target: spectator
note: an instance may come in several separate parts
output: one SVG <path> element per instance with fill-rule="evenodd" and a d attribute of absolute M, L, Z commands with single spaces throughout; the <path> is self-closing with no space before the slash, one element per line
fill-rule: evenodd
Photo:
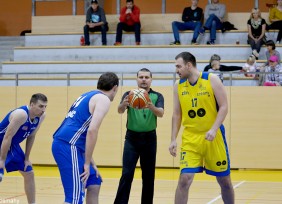
<path fill-rule="evenodd" d="M 121 9 L 120 20 L 120 21 L 117 26 L 116 37 L 116 41 L 114 45 L 119 46 L 117 45 L 122 45 L 122 31 L 124 30 L 129 32 L 130 31 L 134 31 L 135 33 L 135 37 L 136 45 L 140 45 L 141 41 L 140 32 L 141 27 L 140 18 L 140 9 L 135 5 L 133 0 L 126 0 L 126 6 Z"/>
<path fill-rule="evenodd" d="M 266 21 L 261 16 L 260 10 L 257 8 L 253 8 L 251 13 L 250 18 L 247 22 L 248 30 L 248 45 L 249 43 L 252 49 L 252 53 L 258 60 L 260 50 L 262 45 L 265 43 L 266 39 L 265 35 L 266 25 Z"/>
<path fill-rule="evenodd" d="M 281 86 L 282 84 L 282 76 L 277 72 L 282 72 L 282 68 L 281 67 L 279 63 L 278 65 L 278 57 L 274 55 L 269 58 L 269 67 L 268 65 L 265 69 L 265 73 L 266 72 L 264 81 L 263 85 L 266 86 Z"/>
<path fill-rule="evenodd" d="M 85 45 L 88 46 L 90 45 L 89 34 L 89 32 L 101 31 L 102 37 L 102 45 L 107 45 L 107 42 L 106 33 L 108 30 L 108 23 L 107 23 L 105 14 L 104 9 L 100 7 L 97 0 L 91 0 L 91 5 L 88 9 L 86 15 L 86 24 L 84 27 L 84 31 Z"/>
<path fill-rule="evenodd" d="M 280 64 L 281 59 L 279 51 L 276 50 L 276 46 L 273 40 L 269 40 L 265 42 L 267 49 L 268 50 L 264 53 L 266 54 L 267 62 L 265 64 L 267 67 L 269 64 L 269 60 L 270 56 L 273 56 L 274 55 L 278 57 L 278 63 Z"/>
<path fill-rule="evenodd" d="M 197 40 L 202 23 L 201 23 L 203 16 L 203 9 L 199 7 L 198 6 L 198 0 L 191 0 L 191 7 L 188 7 L 184 8 L 182 15 L 182 21 L 184 22 L 180 22 L 176 21 L 172 22 L 172 28 L 174 36 L 175 41 L 169 44 L 174 45 L 179 45 L 181 44 L 180 41 L 179 31 L 190 30 L 194 30 L 193 38 L 192 39 L 191 44 L 197 44 Z"/>
<path fill-rule="evenodd" d="M 209 4 L 205 7 L 204 17 L 206 21 L 203 28 L 200 29 L 200 33 L 202 36 L 205 32 L 205 30 L 210 30 L 210 40 L 206 43 L 211 45 L 215 44 L 216 36 L 216 30 L 218 29 L 222 29 L 223 27 L 223 22 L 226 10 L 226 6 L 223 4 L 219 3 L 219 0 L 211 0 L 211 3 Z"/>
<path fill-rule="evenodd" d="M 125 92 L 118 108 L 118 112 L 121 114 L 127 110 L 127 128 L 124 145 L 122 174 L 114 203 L 115 204 L 127 204 L 129 199 L 130 191 L 136 165 L 139 158 L 140 158 L 140 164 L 142 172 L 142 193 L 141 204 L 153 204 L 154 189 L 155 169 L 156 158 L 157 142 L 156 128 L 157 126 L 157 117 L 162 117 L 164 113 L 164 99 L 161 93 L 156 92 L 151 89 L 152 77 L 152 73 L 147 68 L 143 68 L 137 72 L 137 80 L 138 88 L 143 88 L 148 92 L 151 100 L 148 104 L 148 108 L 144 109 L 136 109 L 129 107 L 128 96 L 129 91 Z"/>
<path fill-rule="evenodd" d="M 255 72 L 259 71 L 259 67 L 258 69 L 256 62 L 256 59 L 254 55 L 252 55 L 248 57 L 245 64 L 244 63 L 244 68 L 246 72 Z M 248 77 L 254 77 L 257 75 L 254 73 L 250 74 L 246 73 L 245 76 Z"/>
<path fill-rule="evenodd" d="M 271 23 L 272 24 L 268 27 L 271 29 L 278 29 L 279 31 L 276 42 L 278 45 L 281 41 L 282 35 L 282 0 L 277 0 L 277 5 L 276 7 L 271 9 L 270 12 L 269 16 L 269 20 Z"/>
<path fill-rule="evenodd" d="M 216 73 L 223 83 L 223 73 L 221 72 L 232 71 L 237 71 L 237 70 L 241 71 L 245 71 L 246 70 L 242 67 L 238 66 L 231 66 L 221 65 L 220 63 L 221 57 L 219 55 L 215 54 L 211 56 L 209 65 L 208 65 L 205 67 L 203 72 L 216 72 Z"/>

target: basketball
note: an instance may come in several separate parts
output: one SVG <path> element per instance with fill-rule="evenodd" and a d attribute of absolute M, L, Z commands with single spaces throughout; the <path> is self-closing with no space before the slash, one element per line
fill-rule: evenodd
<path fill-rule="evenodd" d="M 136 109 L 143 109 L 147 107 L 147 103 L 151 101 L 150 100 L 148 92 L 145 90 L 140 88 L 138 89 L 134 89 L 129 92 L 128 96 L 129 106 Z"/>

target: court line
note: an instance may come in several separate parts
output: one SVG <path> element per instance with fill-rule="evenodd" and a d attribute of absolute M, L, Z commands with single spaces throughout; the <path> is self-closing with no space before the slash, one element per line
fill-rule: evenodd
<path fill-rule="evenodd" d="M 221 198 L 221 195 L 218 196 L 212 200 L 207 203 L 207 204 L 211 204 L 215 202 L 216 201 Z M 241 182 L 237 184 L 234 186 L 233 185 L 233 189 L 237 188 L 237 187 L 246 182 L 247 181 L 241 181 Z"/>

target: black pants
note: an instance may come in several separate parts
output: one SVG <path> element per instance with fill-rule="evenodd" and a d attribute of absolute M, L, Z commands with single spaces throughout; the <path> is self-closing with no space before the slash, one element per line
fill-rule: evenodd
<path fill-rule="evenodd" d="M 270 29 L 278 29 L 279 31 L 277 38 L 277 41 L 281 42 L 282 34 L 282 20 L 274 22 L 270 25 Z"/>
<path fill-rule="evenodd" d="M 141 26 L 141 24 L 139 23 L 135 23 L 134 25 L 130 26 L 124 23 L 120 22 L 119 22 L 117 26 L 116 37 L 116 42 L 122 42 L 122 31 L 124 30 L 128 32 L 134 31 L 135 33 L 135 41 L 137 42 L 141 42 L 140 32 Z"/>
<path fill-rule="evenodd" d="M 156 134 L 156 130 L 149 132 L 143 133 L 139 133 L 127 130 L 123 154 L 123 162 L 122 175 L 120 179 L 119 185 L 114 203 L 115 204 L 127 204 L 128 202 L 132 183 L 137 162 L 140 156 L 140 164 L 142 172 L 142 182 L 143 180 L 142 193 L 141 204 L 153 204 L 154 188 L 155 171 L 156 155 L 157 145 Z"/>
<path fill-rule="evenodd" d="M 248 42 L 250 45 L 252 49 L 253 50 L 257 50 L 258 54 L 259 53 L 263 44 L 264 44 L 264 40 L 262 39 L 258 41 L 257 42 L 257 43 L 251 38 L 248 36 Z"/>
<path fill-rule="evenodd" d="M 92 32 L 101 31 L 102 37 L 102 44 L 105 45 L 107 44 L 106 32 L 107 32 L 109 28 L 108 29 L 108 24 L 104 24 L 106 25 L 99 26 L 92 28 L 91 28 L 87 25 L 84 26 L 84 31 L 85 45 L 90 45 L 89 36 L 89 32 Z"/>

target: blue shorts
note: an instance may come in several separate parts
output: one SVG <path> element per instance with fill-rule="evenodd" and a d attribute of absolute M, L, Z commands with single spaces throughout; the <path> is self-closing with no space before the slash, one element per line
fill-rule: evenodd
<path fill-rule="evenodd" d="M 52 146 L 52 152 L 55 160 L 58 166 L 60 173 L 65 195 L 65 202 L 70 203 L 75 203 L 82 204 L 85 196 L 83 182 L 82 184 L 80 176 L 84 170 L 84 161 L 85 163 L 84 153 L 78 148 L 67 143 L 63 141 L 58 140 L 54 140 Z M 90 175 L 88 179 L 86 185 L 86 189 L 90 185 L 101 185 L 101 177 L 96 178 L 96 172 L 92 166 L 90 166 Z"/>
<path fill-rule="evenodd" d="M 18 171 L 19 171 L 28 172 L 33 170 L 32 166 L 28 166 L 25 171 L 24 170 L 25 165 L 24 163 L 25 159 L 25 155 L 19 144 L 11 144 L 9 151 L 8 151 L 5 163 L 5 168 L 7 172 Z M 2 142 L 2 141 L 1 141 L 0 146 L 1 148 Z"/>

